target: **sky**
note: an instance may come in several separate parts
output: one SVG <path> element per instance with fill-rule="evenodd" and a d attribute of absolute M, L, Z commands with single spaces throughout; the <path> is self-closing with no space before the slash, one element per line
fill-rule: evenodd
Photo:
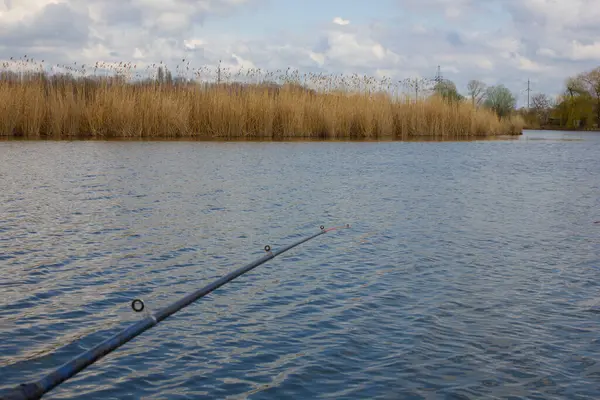
<path fill-rule="evenodd" d="M 542 93 L 554 96 L 561 92 L 566 78 L 600 66 L 600 0 L 303 0 L 0 0 L 0 61 L 25 56 L 60 64 L 131 61 L 140 67 L 162 61 L 173 68 L 185 58 L 194 67 L 215 67 L 221 59 L 221 65 L 232 70 L 254 68 L 273 71 L 290 67 L 305 72 L 354 73 L 397 80 L 420 77 L 433 78 L 439 65 L 443 77 L 454 82 L 461 93 L 465 94 L 468 81 L 476 78 L 489 85 L 504 84 L 514 93 L 520 106 L 527 103 L 527 85 L 530 80 L 531 94 Z"/>

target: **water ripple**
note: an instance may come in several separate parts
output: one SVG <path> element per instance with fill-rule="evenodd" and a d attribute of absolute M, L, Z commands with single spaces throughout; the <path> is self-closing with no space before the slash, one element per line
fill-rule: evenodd
<path fill-rule="evenodd" d="M 47 398 L 182 399 L 364 398 L 451 399 L 492 398 L 591 399 L 599 397 L 600 362 L 598 276 L 600 269 L 600 229 L 597 223 L 600 203 L 600 136 L 580 133 L 584 141 L 528 140 L 564 134 L 531 132 L 521 140 L 481 142 L 405 143 L 370 143 L 0 142 L 3 179 L 0 207 L 0 387 L 9 387 L 41 376 L 139 319 L 128 306 L 133 298 L 142 298 L 152 312 L 263 254 L 263 246 L 282 247 L 326 225 L 352 224 L 354 229 L 321 236 L 272 260 L 167 319 L 49 393 Z"/>

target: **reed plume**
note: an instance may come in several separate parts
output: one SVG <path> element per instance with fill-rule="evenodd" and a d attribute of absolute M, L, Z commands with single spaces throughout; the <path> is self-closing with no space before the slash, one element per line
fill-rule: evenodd
<path fill-rule="evenodd" d="M 415 99 L 403 93 L 399 85 L 388 78 L 379 79 L 355 74 L 350 76 L 315 74 L 303 74 L 290 70 L 265 71 L 258 69 L 231 71 L 221 68 L 216 74 L 204 67 L 194 70 L 184 58 L 176 68 L 176 77 L 161 63 L 152 65 L 141 71 L 131 63 L 97 63 L 93 65 L 50 65 L 30 59 L 22 59 L 4 62 L 0 71 L 0 136 L 65 139 L 74 138 L 108 138 L 285 139 L 406 139 L 420 137 L 446 139 L 521 134 L 524 122 L 518 117 L 499 119 L 491 110 L 474 108 L 469 102 L 449 102 L 435 95 Z"/>

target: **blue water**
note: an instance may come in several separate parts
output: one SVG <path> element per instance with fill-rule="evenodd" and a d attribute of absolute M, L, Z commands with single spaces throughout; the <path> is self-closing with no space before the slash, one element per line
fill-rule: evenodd
<path fill-rule="evenodd" d="M 70 142 L 0 141 L 0 389 L 38 378 L 143 317 L 130 309 L 130 300 L 140 297 L 153 312 L 229 271 L 262 256 L 266 243 L 276 249 L 318 231 L 319 225 L 352 224 L 352 229 L 328 233 L 285 253 L 160 323 L 45 395 L 50 399 L 242 399 L 321 398 L 344 399 L 508 399 L 595 399 L 600 397 L 600 223 L 600 160 L 600 133 L 529 132 L 517 139 L 464 142 L 428 142 L 336 143 Z"/>

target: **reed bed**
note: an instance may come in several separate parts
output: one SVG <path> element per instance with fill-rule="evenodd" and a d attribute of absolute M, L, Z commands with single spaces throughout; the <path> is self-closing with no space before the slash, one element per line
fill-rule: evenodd
<path fill-rule="evenodd" d="M 132 65 L 120 63 L 112 74 L 98 72 L 103 69 L 97 63 L 92 71 L 86 71 L 84 66 L 57 75 L 53 68 L 29 60 L 14 61 L 21 67 L 15 69 L 13 64 L 5 63 L 0 74 L 0 136 L 8 137 L 65 139 L 86 138 L 94 139 L 125 138 L 167 139 L 174 138 L 240 140 L 262 139 L 267 140 L 290 139 L 409 139 L 418 137 L 447 139 L 522 134 L 523 122 L 520 117 L 499 119 L 491 110 L 473 108 L 469 102 L 448 102 L 438 96 L 432 95 L 417 99 L 395 92 L 391 81 L 356 76 L 344 77 L 291 73 L 258 73 L 258 79 L 249 73 L 233 76 L 219 73 L 219 83 L 208 83 L 197 70 L 193 78 L 174 78 L 164 72 L 147 79 L 132 79 Z"/>

